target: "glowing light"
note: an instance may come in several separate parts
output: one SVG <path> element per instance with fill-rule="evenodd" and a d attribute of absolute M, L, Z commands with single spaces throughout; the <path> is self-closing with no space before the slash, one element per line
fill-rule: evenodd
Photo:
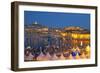
<path fill-rule="evenodd" d="M 76 39 L 78 38 L 78 34 L 72 34 L 72 36 L 75 40 Z"/>
<path fill-rule="evenodd" d="M 82 40 L 80 45 L 82 46 L 83 44 Z"/>
<path fill-rule="evenodd" d="M 90 58 L 90 46 L 88 45 L 85 49 L 86 53 L 86 57 L 89 58 Z"/>
<path fill-rule="evenodd" d="M 38 24 L 36 20 L 34 24 Z"/>
<path fill-rule="evenodd" d="M 66 33 L 61 33 L 61 34 L 64 38 L 66 35 Z"/>
<path fill-rule="evenodd" d="M 88 52 L 89 54 L 90 50 L 90 46 L 88 45 L 86 48 L 86 52 Z"/>

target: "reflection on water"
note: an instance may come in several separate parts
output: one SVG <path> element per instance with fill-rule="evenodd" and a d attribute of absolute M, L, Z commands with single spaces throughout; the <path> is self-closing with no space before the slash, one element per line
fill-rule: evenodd
<path fill-rule="evenodd" d="M 62 60 L 79 59 L 89 59 L 90 57 L 90 32 L 88 30 L 78 27 L 66 27 L 62 29 L 58 28 L 49 28 L 42 26 L 33 24 L 35 25 L 31 26 L 25 26 L 24 33 L 24 45 L 25 43 L 24 48 L 25 48 L 24 53 L 24 60 L 27 61 L 40 61 L 57 60 Z"/>

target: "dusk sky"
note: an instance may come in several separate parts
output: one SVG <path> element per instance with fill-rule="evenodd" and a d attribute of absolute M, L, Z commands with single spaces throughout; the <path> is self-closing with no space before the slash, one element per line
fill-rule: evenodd
<path fill-rule="evenodd" d="M 35 22 L 39 22 L 37 23 L 48 27 L 60 28 L 72 26 L 76 26 L 81 27 L 86 29 L 90 29 L 90 14 L 86 14 L 72 13 L 64 13 L 58 12 L 60 13 L 56 12 L 46 12 L 32 11 L 24 11 L 24 24 L 26 25 L 30 25 Z"/>

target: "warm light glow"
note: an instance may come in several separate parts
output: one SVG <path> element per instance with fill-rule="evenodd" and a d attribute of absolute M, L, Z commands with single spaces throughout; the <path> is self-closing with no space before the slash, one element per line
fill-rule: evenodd
<path fill-rule="evenodd" d="M 89 39 L 90 38 L 90 34 L 72 34 L 72 38 L 77 39 Z"/>
<path fill-rule="evenodd" d="M 78 38 L 78 34 L 72 34 L 72 36 L 75 40 L 76 39 Z"/>
<path fill-rule="evenodd" d="M 90 47 L 89 44 L 86 48 L 86 52 L 90 52 Z"/>
<path fill-rule="evenodd" d="M 41 30 L 48 31 L 48 28 L 44 28 Z"/>
<path fill-rule="evenodd" d="M 83 43 L 81 40 L 81 45 L 82 47 Z"/>
<path fill-rule="evenodd" d="M 88 45 L 85 49 L 86 53 L 86 57 L 89 58 L 90 58 L 90 46 Z"/>
<path fill-rule="evenodd" d="M 61 33 L 61 34 L 64 38 L 66 35 L 66 33 Z"/>

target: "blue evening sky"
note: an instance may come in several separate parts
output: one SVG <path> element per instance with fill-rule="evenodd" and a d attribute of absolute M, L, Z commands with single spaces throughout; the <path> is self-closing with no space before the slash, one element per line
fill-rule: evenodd
<path fill-rule="evenodd" d="M 39 24 L 49 27 L 60 28 L 72 26 L 78 26 L 86 29 L 90 29 L 90 14 L 85 14 L 81 13 L 83 14 L 77 13 L 64 13 L 58 12 L 60 13 L 56 12 L 47 12 L 33 11 L 24 11 L 24 24 L 26 25 L 30 25 L 35 22 L 37 22 Z"/>

